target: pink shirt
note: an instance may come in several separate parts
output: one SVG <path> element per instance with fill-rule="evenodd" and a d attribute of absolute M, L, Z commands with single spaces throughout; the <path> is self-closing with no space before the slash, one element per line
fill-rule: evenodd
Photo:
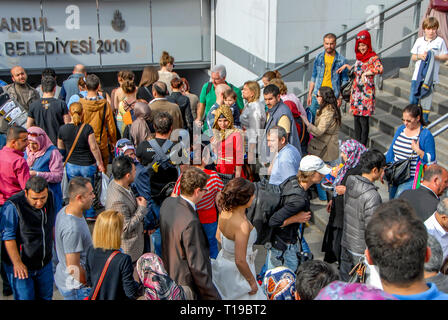
<path fill-rule="evenodd" d="M 8 198 L 17 193 L 24 190 L 26 182 L 28 181 L 30 177 L 28 164 L 24 158 L 24 153 L 10 148 L 5 145 L 0 151 L 0 205 L 3 205 Z"/>

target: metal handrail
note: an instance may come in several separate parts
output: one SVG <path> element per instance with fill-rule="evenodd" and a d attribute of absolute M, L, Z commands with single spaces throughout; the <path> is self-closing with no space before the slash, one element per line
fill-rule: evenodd
<path fill-rule="evenodd" d="M 277 67 L 273 69 L 273 71 L 280 70 L 308 56 L 316 51 L 321 49 L 323 45 L 320 45 L 308 51 Z M 391 19 L 401 13 L 423 2 L 423 0 L 417 0 L 411 4 L 410 4 L 396 12 L 387 17 L 386 17 L 379 21 L 379 24 L 383 23 Z M 403 0 L 385 9 L 370 19 L 370 20 L 374 20 L 404 3 L 409 0 Z M 357 29 L 365 24 L 365 20 L 364 22 L 358 24 L 348 30 L 344 31 L 343 33 L 336 37 L 336 39 L 345 37 L 351 32 Z M 356 34 L 348 38 L 342 42 L 336 45 L 336 48 L 343 46 L 351 41 L 356 38 Z M 316 58 L 313 58 L 292 71 L 282 76 L 284 77 L 304 67 L 314 60 Z M 262 76 L 260 76 L 253 81 L 258 81 L 262 79 Z"/>

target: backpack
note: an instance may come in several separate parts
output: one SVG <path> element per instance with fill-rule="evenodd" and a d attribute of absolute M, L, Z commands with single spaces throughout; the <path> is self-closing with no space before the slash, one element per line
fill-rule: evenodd
<path fill-rule="evenodd" d="M 178 168 L 174 165 L 169 157 L 170 148 L 173 146 L 173 142 L 167 139 L 161 147 L 156 140 L 157 139 L 152 139 L 148 141 L 150 145 L 153 149 L 155 153 L 153 160 L 149 166 L 151 167 L 154 173 L 158 173 L 160 168 L 163 172 L 171 168 Z"/>
<path fill-rule="evenodd" d="M 269 184 L 267 179 L 263 179 L 263 180 L 255 183 L 255 197 L 251 206 L 247 210 L 247 217 L 257 231 L 257 239 L 254 244 L 264 245 L 267 243 L 271 242 L 273 228 L 269 227 L 269 220 L 273 214 L 278 210 L 280 206 L 281 197 L 280 189 L 276 186 Z"/>

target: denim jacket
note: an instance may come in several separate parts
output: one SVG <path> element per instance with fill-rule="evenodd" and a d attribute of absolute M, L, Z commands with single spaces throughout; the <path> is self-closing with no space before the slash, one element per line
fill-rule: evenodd
<path fill-rule="evenodd" d="M 336 51 L 335 58 L 332 67 L 331 79 L 332 83 L 332 88 L 337 99 L 340 93 L 340 89 L 342 85 L 349 80 L 348 75 L 348 69 L 346 69 L 340 74 L 336 72 L 339 68 L 348 63 L 346 58 L 341 55 Z M 313 94 L 316 95 L 318 91 L 322 84 L 325 71 L 325 61 L 324 59 L 325 55 L 325 51 L 317 56 L 314 62 L 312 76 L 311 81 L 315 83 Z"/>

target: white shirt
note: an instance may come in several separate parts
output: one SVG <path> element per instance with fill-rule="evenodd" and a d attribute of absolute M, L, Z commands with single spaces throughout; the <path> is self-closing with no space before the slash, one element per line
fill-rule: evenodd
<path fill-rule="evenodd" d="M 436 219 L 435 214 L 435 213 L 429 217 L 425 222 L 425 226 L 427 229 L 428 233 L 435 237 L 438 240 L 441 245 L 443 252 L 443 261 L 448 255 L 448 232 L 446 232 Z"/>
<path fill-rule="evenodd" d="M 444 41 L 441 37 L 437 37 L 433 40 L 429 41 L 425 41 L 424 37 L 419 37 L 416 41 L 411 51 L 412 54 L 422 54 L 430 50 L 432 50 L 435 56 L 446 54 L 448 53 L 448 50 Z M 434 83 L 439 83 L 439 75 L 440 61 L 435 60 L 434 71 Z M 415 69 L 413 75 L 412 80 L 417 80 L 418 75 L 418 71 L 422 60 L 418 60 L 415 65 Z"/>
<path fill-rule="evenodd" d="M 196 212 L 196 205 L 190 200 L 186 198 L 181 195 L 180 196 L 180 197 L 189 203 Z"/>

